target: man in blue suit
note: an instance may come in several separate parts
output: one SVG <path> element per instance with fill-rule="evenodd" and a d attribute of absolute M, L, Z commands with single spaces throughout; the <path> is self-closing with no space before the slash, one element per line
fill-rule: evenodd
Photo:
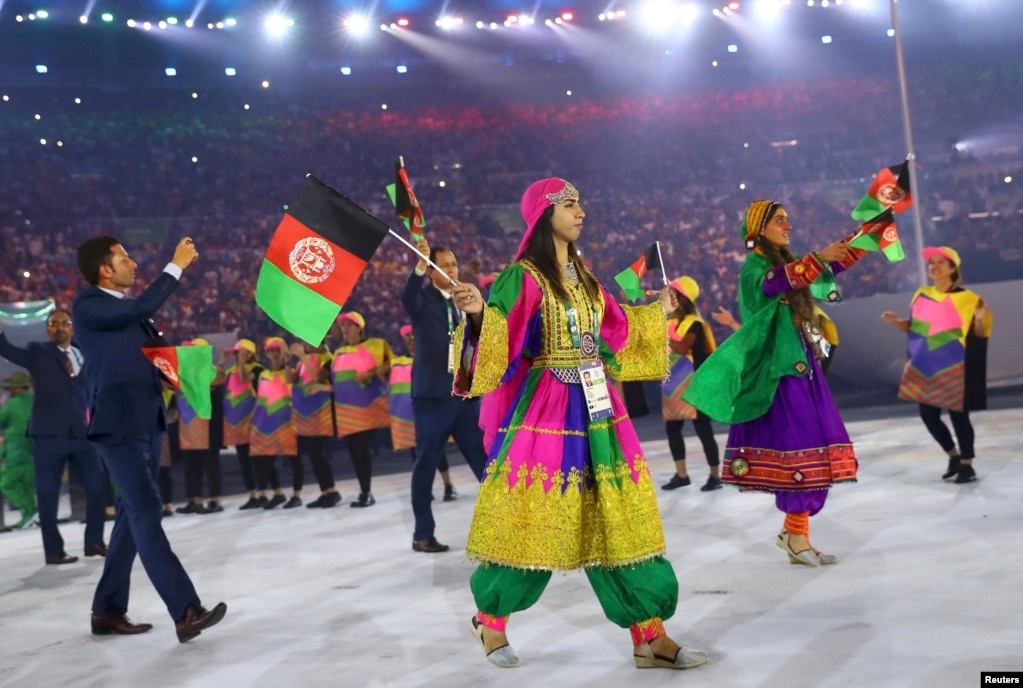
<path fill-rule="evenodd" d="M 131 570 L 136 553 L 175 622 L 179 642 L 185 642 L 222 620 L 227 608 L 222 602 L 209 611 L 202 606 L 192 583 L 172 549 L 162 527 L 162 507 L 157 482 L 162 436 L 167 426 L 159 373 L 141 351 L 142 344 L 159 334 L 150 319 L 177 288 L 182 272 L 199 257 L 193 242 L 187 237 L 177 245 L 172 261 L 140 296 L 132 300 L 124 293 L 134 284 L 136 265 L 116 238 L 106 236 L 89 239 L 77 248 L 78 267 L 90 286 L 81 290 L 74 299 L 72 312 L 78 333 L 78 341 L 85 356 L 89 414 L 88 437 L 94 443 L 118 491 L 117 510 L 103 572 L 93 599 L 91 623 L 93 635 L 136 634 L 151 630 L 151 624 L 134 624 L 126 618 Z"/>
<path fill-rule="evenodd" d="M 28 434 L 33 440 L 33 454 L 35 462 L 35 483 L 46 564 L 60 565 L 78 561 L 77 557 L 67 555 L 57 524 L 60 489 L 65 466 L 69 466 L 86 493 L 86 522 L 84 556 L 106 556 L 106 546 L 103 541 L 106 497 L 106 478 L 94 447 L 86 438 L 86 387 L 82 373 L 84 358 L 80 350 L 72 344 L 73 329 L 70 311 L 58 308 L 50 314 L 45 325 L 49 342 L 33 342 L 23 348 L 10 344 L 0 324 L 0 355 L 12 362 L 27 369 L 32 378 L 34 395 Z"/>
<path fill-rule="evenodd" d="M 405 284 L 402 295 L 402 304 L 411 321 L 415 344 L 411 391 L 416 440 L 415 456 L 411 481 L 412 502 L 415 524 L 412 547 L 414 551 L 433 553 L 448 551 L 450 547 L 437 542 L 431 502 L 434 478 L 448 438 L 453 436 L 458 447 L 478 479 L 482 480 L 486 459 L 479 421 L 480 399 L 464 399 L 452 395 L 453 372 L 454 330 L 464 316 L 452 303 L 449 288 L 458 275 L 457 259 L 452 251 L 439 246 L 432 249 L 424 238 L 418 242 L 417 249 L 442 269 L 437 271 L 421 259 Z M 430 279 L 424 284 L 423 276 Z"/>

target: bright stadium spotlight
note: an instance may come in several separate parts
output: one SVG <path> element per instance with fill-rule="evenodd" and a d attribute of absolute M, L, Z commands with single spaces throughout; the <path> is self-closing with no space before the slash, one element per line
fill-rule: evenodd
<path fill-rule="evenodd" d="M 400 18 L 397 20 L 397 24 L 399 27 L 406 28 L 410 25 L 410 23 L 409 19 L 405 18 Z"/>
<path fill-rule="evenodd" d="M 193 28 L 195 23 L 193 19 L 189 19 L 185 21 L 185 26 L 188 28 Z"/>
<path fill-rule="evenodd" d="M 822 44 L 830 44 L 834 41 L 833 40 L 832 36 L 828 35 L 823 35 L 821 39 Z"/>
<path fill-rule="evenodd" d="M 37 64 L 39 65 L 35 65 L 35 69 L 36 73 L 40 74 L 44 74 L 48 73 L 48 68 L 47 66 L 42 64 Z"/>
<path fill-rule="evenodd" d="M 232 77 L 237 75 L 237 71 L 236 68 L 231 67 L 227 67 L 226 69 L 225 67 L 225 75 L 228 76 L 232 76 Z"/>
<path fill-rule="evenodd" d="M 354 36 L 363 36 L 369 33 L 370 27 L 370 20 L 368 16 L 355 14 L 343 19 L 342 26 Z"/>
<path fill-rule="evenodd" d="M 229 17 L 224 20 L 224 24 L 228 27 L 233 27 L 237 25 L 237 21 L 235 18 Z"/>
<path fill-rule="evenodd" d="M 165 22 L 169 25 L 175 26 L 178 24 L 179 20 L 175 17 L 168 17 Z"/>
<path fill-rule="evenodd" d="M 80 23 L 83 24 L 87 24 L 89 20 L 88 16 L 82 14 L 79 18 Z"/>
<path fill-rule="evenodd" d="M 402 74 L 403 74 L 407 73 L 408 69 L 409 68 L 405 65 L 397 65 L 396 68 L 397 73 Z"/>
<path fill-rule="evenodd" d="M 168 26 L 167 22 L 162 20 L 158 23 L 158 27 L 162 30 L 165 30 Z"/>
<path fill-rule="evenodd" d="M 152 23 L 147 21 L 142 24 L 142 28 L 147 31 L 150 31 L 152 28 Z"/>
<path fill-rule="evenodd" d="M 135 28 L 137 24 L 135 20 L 130 18 L 126 21 L 126 25 L 130 28 Z"/>
<path fill-rule="evenodd" d="M 294 20 L 278 13 L 275 13 L 268 16 L 264 23 L 264 27 L 268 34 L 272 36 L 282 36 L 290 28 L 295 24 Z"/>
<path fill-rule="evenodd" d="M 765 21 L 773 21 L 779 17 L 783 6 L 781 0 L 759 0 L 753 7 L 753 14 L 758 20 Z"/>
<path fill-rule="evenodd" d="M 464 22 L 463 18 L 449 15 L 445 15 L 436 20 L 435 25 L 444 30 L 453 30 L 462 26 Z M 481 22 L 477 22 L 477 27 L 482 29 Z"/>
<path fill-rule="evenodd" d="M 727 46 L 727 51 L 730 53 L 737 53 L 739 49 L 738 45 L 734 44 L 731 44 Z"/>
<path fill-rule="evenodd" d="M 574 20 L 574 13 L 569 11 L 565 11 L 560 15 L 560 19 L 564 22 L 570 22 Z"/>
<path fill-rule="evenodd" d="M 106 23 L 111 23 L 114 19 L 114 15 L 109 12 L 105 12 L 101 14 L 101 20 Z"/>
<path fill-rule="evenodd" d="M 166 68 L 165 69 L 165 75 L 169 77 L 172 77 L 177 75 L 177 73 L 176 68 L 170 67 Z"/>
<path fill-rule="evenodd" d="M 347 66 L 342 66 L 340 69 L 340 73 L 345 76 L 349 76 L 353 73 L 351 67 Z"/>
<path fill-rule="evenodd" d="M 50 16 L 49 15 L 47 10 L 40 10 L 35 13 L 36 17 L 40 19 L 46 19 Z"/>

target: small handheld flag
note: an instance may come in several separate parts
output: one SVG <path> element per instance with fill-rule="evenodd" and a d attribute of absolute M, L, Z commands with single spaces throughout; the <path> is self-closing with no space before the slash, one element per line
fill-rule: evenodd
<path fill-rule="evenodd" d="M 398 215 L 417 242 L 423 238 L 423 234 L 426 224 L 422 209 L 413 191 L 404 165 L 403 156 L 399 156 L 395 164 L 396 182 L 387 186 L 386 190 L 391 201 L 395 206 Z"/>
<path fill-rule="evenodd" d="M 861 221 L 871 221 L 889 208 L 895 213 L 903 212 L 912 206 L 912 197 L 910 185 L 909 162 L 908 160 L 899 165 L 887 167 L 879 171 L 865 196 L 860 201 L 850 215 L 855 219 Z"/>
<path fill-rule="evenodd" d="M 299 338 L 316 346 L 321 343 L 372 256 L 389 230 L 388 226 L 343 195 L 309 174 L 275 232 L 258 276 L 255 301 L 272 320 Z"/>
<path fill-rule="evenodd" d="M 156 367 L 167 381 L 182 393 L 189 405 L 195 410 L 198 417 L 209 420 L 212 416 L 212 406 L 210 392 L 210 387 L 216 375 L 213 365 L 213 347 L 208 345 L 180 346 L 172 346 L 162 337 L 144 342 L 142 352 Z"/>
<path fill-rule="evenodd" d="M 852 247 L 870 251 L 882 251 L 890 262 L 898 262 L 904 259 L 905 255 L 899 238 L 893 216 L 893 210 L 889 208 L 870 220 L 864 223 L 857 234 L 848 244 Z"/>
<path fill-rule="evenodd" d="M 645 291 L 641 286 L 642 277 L 650 270 L 659 269 L 664 272 L 660 253 L 659 242 L 655 242 L 645 251 L 643 255 L 627 268 L 615 276 L 615 280 L 625 293 L 629 301 L 635 301 L 646 295 Z"/>

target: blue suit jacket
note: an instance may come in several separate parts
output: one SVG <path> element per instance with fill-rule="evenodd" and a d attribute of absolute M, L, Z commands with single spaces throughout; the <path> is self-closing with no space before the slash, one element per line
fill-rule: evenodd
<path fill-rule="evenodd" d="M 83 368 L 79 375 L 73 378 L 68 374 L 64 355 L 53 342 L 32 342 L 23 348 L 11 344 L 4 333 L 0 331 L 0 355 L 17 365 L 27 369 L 32 378 L 34 397 L 28 432 L 29 437 L 86 438 L 85 410 L 86 406 L 86 388 Z"/>
<path fill-rule="evenodd" d="M 447 372 L 449 336 L 448 327 L 448 313 L 450 308 L 453 324 L 457 327 L 460 315 L 453 303 L 442 294 L 426 277 L 416 276 L 413 270 L 405 284 L 401 298 L 402 304 L 411 321 L 414 339 L 414 358 L 411 393 L 413 398 L 452 399 L 453 374 Z"/>
<path fill-rule="evenodd" d="M 141 345 L 158 334 L 150 319 L 177 287 L 180 282 L 165 271 L 137 298 L 120 299 L 92 285 L 77 293 L 72 306 L 72 315 L 77 339 L 87 362 L 85 372 L 88 394 L 89 424 L 87 437 L 137 435 L 165 431 L 167 426 L 161 390 L 161 378 L 156 368 L 141 352 Z"/>

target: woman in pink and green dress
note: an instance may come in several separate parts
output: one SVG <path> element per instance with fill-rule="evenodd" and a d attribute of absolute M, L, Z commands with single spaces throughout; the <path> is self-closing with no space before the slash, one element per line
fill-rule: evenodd
<path fill-rule="evenodd" d="M 909 319 L 903 320 L 890 310 L 881 315 L 883 319 L 907 334 L 907 359 L 899 389 L 899 398 L 918 403 L 921 418 L 931 435 L 948 455 L 948 466 L 941 478 L 961 484 L 977 480 L 973 466 L 975 433 L 968 412 L 986 408 L 986 352 L 992 326 L 992 315 L 981 296 L 961 286 L 960 256 L 951 247 L 927 247 L 922 251 L 933 285 L 919 288 L 912 298 Z M 956 437 L 955 441 L 941 418 L 942 409 L 948 410 Z"/>
<path fill-rule="evenodd" d="M 667 373 L 666 318 L 675 308 L 669 289 L 662 290 L 659 303 L 635 308 L 617 305 L 579 259 L 576 248 L 584 216 L 575 187 L 559 177 L 537 181 L 526 190 L 520 207 L 527 229 L 513 263 L 495 280 L 485 307 L 477 287 L 463 283 L 452 289 L 456 305 L 471 316 L 455 335 L 462 344 L 461 366 L 455 377 L 456 394 L 484 397 L 480 420 L 489 460 L 476 505 L 465 554 L 480 564 L 470 581 L 478 612 L 471 618 L 472 630 L 492 663 L 506 668 L 520 664 L 505 635 L 508 616 L 534 605 L 555 571 L 584 569 L 608 619 L 631 632 L 636 667 L 688 668 L 707 662 L 705 653 L 682 648 L 667 635 L 662 622 L 675 612 L 679 587 L 672 566 L 664 557 L 665 540 L 653 485 L 642 450 L 621 399 L 603 383 L 608 373 L 622 381 L 663 379 Z"/>
<path fill-rule="evenodd" d="M 360 495 L 349 506 L 357 508 L 372 506 L 375 501 L 371 491 L 372 461 L 370 442 L 375 430 L 389 427 L 390 423 L 386 386 L 393 356 L 392 350 L 385 339 L 365 337 L 365 320 L 361 314 L 353 311 L 340 314 L 338 318 L 344 342 L 335 352 L 332 371 L 335 415 L 339 437 L 346 437 L 352 463 L 360 486 Z"/>
<path fill-rule="evenodd" d="M 288 359 L 286 344 L 281 337 L 268 337 L 264 344 L 264 351 L 269 361 L 268 366 L 260 372 L 257 382 L 256 404 L 250 427 L 251 456 L 263 464 L 264 471 L 270 472 L 277 457 L 287 457 L 292 467 L 293 495 L 289 500 L 285 498 L 279 487 L 274 490 L 274 495 L 263 508 L 269 510 L 283 504 L 283 508 L 291 509 L 302 505 L 301 494 L 303 483 L 302 463 L 298 455 L 297 440 L 292 415 L 291 372 L 287 365 Z"/>
<path fill-rule="evenodd" d="M 332 469 L 326 454 L 326 441 L 336 435 L 335 428 L 332 388 L 330 382 L 333 357 L 323 346 L 315 347 L 306 342 L 293 342 L 288 350 L 297 362 L 291 373 L 293 421 L 297 439 L 297 449 L 300 462 L 303 455 L 308 455 L 321 493 L 318 498 L 307 504 L 307 508 L 334 508 L 341 502 L 341 496 L 337 489 Z"/>

